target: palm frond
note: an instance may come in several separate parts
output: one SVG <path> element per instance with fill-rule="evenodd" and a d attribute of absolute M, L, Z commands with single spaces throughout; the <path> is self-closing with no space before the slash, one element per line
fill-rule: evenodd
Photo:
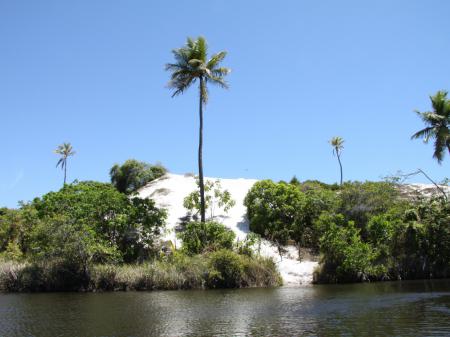
<path fill-rule="evenodd" d="M 167 87 L 174 90 L 172 97 L 176 96 L 181 93 L 182 93 L 190 87 L 194 79 L 190 78 L 176 78 L 178 79 L 171 80 L 167 83 Z"/>
<path fill-rule="evenodd" d="M 179 64 L 167 63 L 165 66 L 165 70 L 168 71 L 177 71 L 187 68 Z"/>
<path fill-rule="evenodd" d="M 228 89 L 229 87 L 228 83 L 222 78 L 220 77 L 212 76 L 208 76 L 207 79 L 207 81 L 212 83 L 213 84 L 225 89 Z"/>
<path fill-rule="evenodd" d="M 430 138 L 434 138 L 436 135 L 436 131 L 434 127 L 428 127 L 421 130 L 420 130 L 411 136 L 411 140 L 412 139 L 424 138 L 424 142 L 426 143 L 428 142 Z"/>
<path fill-rule="evenodd" d="M 222 51 L 218 53 L 213 55 L 207 63 L 207 67 L 212 70 L 218 66 L 223 60 L 226 57 L 227 53 L 226 51 Z"/>
<path fill-rule="evenodd" d="M 434 110 L 437 114 L 443 115 L 443 112 L 446 104 L 447 98 L 446 100 L 447 94 L 447 92 L 442 90 L 440 91 L 438 91 L 434 96 L 430 96 L 430 99 L 432 103 L 432 106 Z"/>
<path fill-rule="evenodd" d="M 415 111 L 427 127 L 419 131 L 412 135 L 412 139 L 422 138 L 426 144 L 431 138 L 435 138 L 433 156 L 438 162 L 440 165 L 443 160 L 446 147 L 450 153 L 449 127 L 450 121 L 450 100 L 447 99 L 447 92 L 442 90 L 437 92 L 434 96 L 430 96 L 431 103 L 433 110 L 432 112 L 423 112 Z"/>
<path fill-rule="evenodd" d="M 231 72 L 231 69 L 224 67 L 219 67 L 221 68 L 216 68 L 211 70 L 212 75 L 218 77 L 223 77 L 227 75 Z"/>
<path fill-rule="evenodd" d="M 206 63 L 207 53 L 208 48 L 206 40 L 204 37 L 201 36 L 197 38 L 196 43 L 196 47 L 195 49 L 196 53 L 195 58 L 199 59 L 200 60 L 204 63 Z"/>
<path fill-rule="evenodd" d="M 440 164 L 442 163 L 444 156 L 444 151 L 447 146 L 446 142 L 447 138 L 444 138 L 445 134 L 445 130 L 440 130 L 436 137 L 434 145 L 434 151 L 433 156 L 438 162 Z"/>

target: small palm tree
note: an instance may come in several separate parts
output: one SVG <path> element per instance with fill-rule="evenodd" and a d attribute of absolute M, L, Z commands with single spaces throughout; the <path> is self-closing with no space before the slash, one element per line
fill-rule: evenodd
<path fill-rule="evenodd" d="M 73 151 L 72 145 L 69 143 L 64 143 L 60 145 L 59 145 L 55 151 L 53 152 L 61 156 L 56 165 L 56 167 L 61 166 L 61 169 L 64 170 L 64 185 L 66 185 L 67 167 L 67 160 L 69 156 L 72 156 L 77 152 Z"/>
<path fill-rule="evenodd" d="M 198 80 L 199 86 L 199 118 L 200 120 L 199 131 L 198 164 L 199 170 L 200 208 L 201 221 L 205 223 L 205 198 L 203 168 L 202 152 L 203 144 L 203 106 L 208 102 L 208 92 L 207 88 L 208 82 L 223 88 L 229 88 L 224 78 L 230 71 L 228 68 L 219 66 L 227 54 L 225 50 L 213 55 L 208 59 L 207 51 L 208 47 L 206 41 L 203 37 L 199 37 L 195 40 L 188 38 L 185 46 L 172 51 L 175 59 L 175 63 L 170 63 L 166 65 L 166 70 L 171 71 L 171 78 L 168 85 L 173 91 L 172 97 L 182 94 L 193 84 Z"/>
<path fill-rule="evenodd" d="M 333 155 L 334 153 L 337 157 L 339 163 L 340 169 L 340 185 L 342 185 L 343 181 L 343 173 L 342 164 L 340 158 L 341 153 L 344 147 L 343 145 L 344 141 L 343 138 L 337 136 L 332 138 L 331 139 L 329 142 L 332 146 L 333 148 Z"/>
<path fill-rule="evenodd" d="M 423 138 L 423 140 L 426 144 L 431 139 L 435 139 L 433 157 L 441 164 L 443 160 L 446 150 L 450 153 L 450 134 L 449 130 L 450 120 L 450 101 L 447 97 L 447 91 L 438 91 L 434 96 L 430 96 L 433 112 L 423 112 L 415 111 L 420 117 L 427 127 L 419 131 L 412 135 L 411 139 Z"/>

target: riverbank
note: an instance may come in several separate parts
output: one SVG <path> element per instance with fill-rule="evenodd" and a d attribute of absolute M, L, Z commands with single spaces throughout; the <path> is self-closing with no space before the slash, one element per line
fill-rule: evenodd
<path fill-rule="evenodd" d="M 275 287 L 282 284 L 282 280 L 273 261 L 268 258 L 246 256 L 237 254 L 231 251 L 222 250 L 209 254 L 190 257 L 185 255 L 176 255 L 173 259 L 141 264 L 115 265 L 93 265 L 84 270 L 77 267 L 62 263 L 34 264 L 26 262 L 0 261 L 0 292 L 37 292 L 60 291 L 94 291 L 163 290 L 195 289 L 234 288 L 261 287 Z"/>

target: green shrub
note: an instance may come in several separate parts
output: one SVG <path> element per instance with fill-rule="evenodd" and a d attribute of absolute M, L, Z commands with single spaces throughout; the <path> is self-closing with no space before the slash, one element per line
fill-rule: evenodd
<path fill-rule="evenodd" d="M 210 288 L 229 288 L 252 287 L 262 287 L 278 286 L 282 284 L 282 280 L 272 259 L 257 257 L 250 257 L 246 255 L 240 255 L 230 250 L 222 249 L 208 255 L 209 263 L 209 270 L 206 285 Z"/>
<path fill-rule="evenodd" d="M 358 230 L 351 221 L 344 227 L 333 223 L 326 229 L 325 233 L 320 240 L 320 248 L 322 255 L 320 272 L 316 277 L 317 281 L 334 282 L 347 282 L 368 280 L 379 275 L 373 275 L 374 271 L 372 267 L 372 263 L 376 256 L 370 244 L 362 242 Z"/>
<path fill-rule="evenodd" d="M 130 159 L 121 165 L 115 164 L 110 171 L 111 183 L 116 187 L 119 192 L 129 194 L 135 193 L 139 188 L 143 187 L 151 181 L 163 176 L 167 171 L 162 165 L 153 165 L 132 159 Z"/>
<path fill-rule="evenodd" d="M 229 191 L 227 190 L 223 190 L 219 180 L 214 181 L 206 180 L 204 184 L 205 200 L 205 211 L 209 213 L 209 219 L 214 219 L 214 213 L 217 208 L 222 208 L 225 213 L 226 213 L 235 205 L 235 201 L 233 200 Z M 183 201 L 183 206 L 191 212 L 195 211 L 194 217 L 200 213 L 201 206 L 200 205 L 200 195 L 199 188 L 200 182 L 198 176 L 196 179 L 196 184 L 198 188 L 185 197 Z"/>
<path fill-rule="evenodd" d="M 243 261 L 243 271 L 241 274 L 241 279 L 240 284 L 246 287 L 273 287 L 282 285 L 282 279 L 280 275 L 277 271 L 276 263 L 270 258 L 258 257 L 240 256 Z"/>
<path fill-rule="evenodd" d="M 395 227 L 392 239 L 391 255 L 393 256 L 392 267 L 392 272 L 395 276 L 403 279 L 420 278 L 444 278 L 450 276 L 450 204 L 441 198 L 427 200 L 421 200 L 406 212 L 402 224 Z"/>
<path fill-rule="evenodd" d="M 250 223 L 251 230 L 274 242 L 278 245 L 284 245 L 290 240 L 295 240 L 300 246 L 318 248 L 318 239 L 313 227 L 314 221 L 319 217 L 322 212 L 330 212 L 336 209 L 338 205 L 338 198 L 335 192 L 316 182 L 299 183 L 297 179 L 293 179 L 290 184 L 282 182 L 277 183 L 267 180 L 257 182 L 250 190 L 245 199 L 244 203 L 247 208 L 247 213 Z"/>
<path fill-rule="evenodd" d="M 204 223 L 198 222 L 190 222 L 185 225 L 184 230 L 178 233 L 177 237 L 182 240 L 182 249 L 186 254 L 193 255 L 202 253 L 208 251 L 213 251 L 225 248 L 226 249 L 232 249 L 235 237 L 234 233 L 223 225 L 216 222 L 208 222 Z"/>
<path fill-rule="evenodd" d="M 211 272 L 209 272 L 208 282 L 208 286 L 212 288 L 236 288 L 241 287 L 241 282 L 244 266 L 239 255 L 230 250 L 220 250 L 209 254 Z"/>
<path fill-rule="evenodd" d="M 306 197 L 295 185 L 284 183 L 285 182 L 278 183 L 268 180 L 264 180 L 255 183 L 248 193 L 244 200 L 244 204 L 247 208 L 247 214 L 250 226 L 250 230 L 282 245 L 286 243 L 291 236 L 295 228 L 299 233 L 303 227 L 303 212 L 307 202 Z"/>
<path fill-rule="evenodd" d="M 29 251 L 30 239 L 30 235 L 33 228 L 39 220 L 38 218 L 36 209 L 29 205 L 21 203 L 21 207 L 18 209 L 8 209 L 4 208 L 0 209 L 0 253 L 8 250 L 7 256 L 12 259 L 21 259 L 23 254 L 25 254 Z"/>
<path fill-rule="evenodd" d="M 361 229 L 363 237 L 366 238 L 367 234 L 365 229 L 368 221 L 374 215 L 385 213 L 399 202 L 398 193 L 393 184 L 386 182 L 350 182 L 342 184 L 342 188 L 339 194 L 339 206 L 337 212 L 343 214 L 347 221 L 353 221 L 357 227 Z"/>
<path fill-rule="evenodd" d="M 261 244 L 261 236 L 258 234 L 251 232 L 249 232 L 246 236 L 244 240 L 241 241 L 236 243 L 237 252 L 241 255 L 253 256 L 256 250 L 257 255 L 259 256 L 260 252 Z"/>
<path fill-rule="evenodd" d="M 99 263 L 112 262 L 116 260 L 132 261 L 145 258 L 154 253 L 155 245 L 166 218 L 166 212 L 157 208 L 151 199 L 130 198 L 120 193 L 109 184 L 93 182 L 82 182 L 77 184 L 67 185 L 58 192 L 51 192 L 45 195 L 40 199 L 35 199 L 30 206 L 36 209 L 38 220 L 31 232 L 31 252 L 34 258 L 72 257 L 85 263 Z"/>

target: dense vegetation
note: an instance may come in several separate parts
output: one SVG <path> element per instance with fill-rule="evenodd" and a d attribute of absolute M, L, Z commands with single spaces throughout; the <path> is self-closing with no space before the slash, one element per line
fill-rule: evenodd
<path fill-rule="evenodd" d="M 219 223 L 206 223 L 188 222 L 179 236 L 184 243 L 179 251 L 161 240 L 167 212 L 157 208 L 151 199 L 143 199 L 121 193 L 111 184 L 88 181 L 65 185 L 60 191 L 50 193 L 23 205 L 18 209 L 0 209 L 0 290 L 12 291 L 97 290 L 213 288 L 224 287 L 273 286 L 281 284 L 281 280 L 272 261 L 254 255 L 251 248 L 235 244 L 235 235 Z"/>
<path fill-rule="evenodd" d="M 309 247 L 321 253 L 321 265 L 315 276 L 317 282 L 347 282 L 369 280 L 431 278 L 448 277 L 450 273 L 450 205 L 444 198 L 438 197 L 428 199 L 422 198 L 413 200 L 400 197 L 395 185 L 386 182 L 344 183 L 341 188 L 315 182 L 300 183 L 295 178 L 291 183 L 281 182 L 277 183 L 267 180 L 256 183 L 245 198 L 251 230 L 281 245 L 292 242 L 304 247 Z"/>

